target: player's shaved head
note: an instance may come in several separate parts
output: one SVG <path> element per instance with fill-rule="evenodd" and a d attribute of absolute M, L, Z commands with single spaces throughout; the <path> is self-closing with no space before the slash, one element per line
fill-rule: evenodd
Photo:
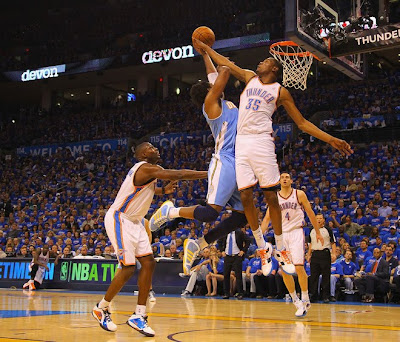
<path fill-rule="evenodd" d="M 140 161 L 146 161 L 150 163 L 155 164 L 160 161 L 160 157 L 159 150 L 149 142 L 143 142 L 136 147 L 135 152 L 135 158 Z"/>
<path fill-rule="evenodd" d="M 145 158 L 146 150 L 152 145 L 148 142 L 144 142 L 140 144 L 135 148 L 135 158 L 139 160 L 144 160 Z"/>

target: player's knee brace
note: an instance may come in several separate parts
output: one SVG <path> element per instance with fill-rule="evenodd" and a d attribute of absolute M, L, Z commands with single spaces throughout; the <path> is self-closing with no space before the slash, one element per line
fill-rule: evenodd
<path fill-rule="evenodd" d="M 195 208 L 194 213 L 194 218 L 202 222 L 210 222 L 214 221 L 218 218 L 219 214 L 220 213 L 208 204 L 205 205 L 207 206 L 199 206 Z"/>
<path fill-rule="evenodd" d="M 243 227 L 247 223 L 247 219 L 243 213 L 236 212 L 234 211 L 231 216 L 220 222 L 218 226 L 211 230 L 204 236 L 205 240 L 209 244 L 225 236 L 231 232 L 237 229 Z"/>
<path fill-rule="evenodd" d="M 246 214 L 234 211 L 233 211 L 231 216 L 233 221 L 235 222 L 235 226 L 240 228 L 246 225 L 247 224 L 247 220 L 245 215 Z"/>

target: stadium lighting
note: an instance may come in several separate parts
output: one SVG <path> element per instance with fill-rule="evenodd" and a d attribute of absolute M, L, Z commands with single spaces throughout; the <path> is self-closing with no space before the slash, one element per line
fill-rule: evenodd
<path fill-rule="evenodd" d="M 69 95 L 72 97 L 74 97 L 74 94 L 72 93 Z"/>
<path fill-rule="evenodd" d="M 14 119 L 11 121 L 14 125 L 15 124 L 15 120 Z"/>
<path fill-rule="evenodd" d="M 87 90 L 86 95 L 90 95 L 90 92 L 88 91 Z"/>
<path fill-rule="evenodd" d="M 176 94 L 179 95 L 181 91 L 180 88 L 176 88 Z"/>

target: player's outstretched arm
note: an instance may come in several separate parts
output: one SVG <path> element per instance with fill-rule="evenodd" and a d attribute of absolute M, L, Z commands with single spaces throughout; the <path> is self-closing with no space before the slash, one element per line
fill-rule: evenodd
<path fill-rule="evenodd" d="M 253 77 L 256 75 L 254 71 L 249 70 L 240 68 L 234 63 L 227 58 L 218 53 L 210 47 L 199 40 L 194 39 L 196 45 L 208 54 L 214 62 L 220 66 L 225 66 L 229 67 L 234 77 L 246 83 Z"/>
<path fill-rule="evenodd" d="M 210 57 L 207 53 L 202 50 L 201 50 L 205 66 L 208 79 L 211 84 L 215 84 L 215 80 L 218 75 L 217 70 L 214 65 Z M 209 78 L 211 77 L 212 79 Z"/>
<path fill-rule="evenodd" d="M 150 180 L 155 178 L 165 180 L 187 180 L 206 179 L 208 175 L 208 171 L 198 171 L 183 169 L 182 170 L 164 169 L 158 165 L 149 164 L 145 164 L 139 168 L 135 176 L 135 184 L 144 184 Z"/>
<path fill-rule="evenodd" d="M 310 220 L 315 230 L 316 234 L 317 241 L 320 241 L 323 246 L 324 242 L 322 235 L 321 235 L 319 226 L 317 221 L 316 216 L 304 191 L 300 190 L 296 190 L 299 203 L 301 204 Z"/>
<path fill-rule="evenodd" d="M 280 92 L 280 96 L 278 102 L 278 106 L 282 105 L 285 109 L 289 115 L 300 129 L 305 132 L 329 144 L 340 151 L 344 155 L 351 155 L 353 151 L 350 146 L 346 141 L 336 138 L 325 132 L 321 130 L 313 124 L 304 118 L 296 106 L 292 97 L 288 90 L 286 88 L 282 87 Z"/>

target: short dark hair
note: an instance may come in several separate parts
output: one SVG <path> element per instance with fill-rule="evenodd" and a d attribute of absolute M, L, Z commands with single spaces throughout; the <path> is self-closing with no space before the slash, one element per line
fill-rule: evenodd
<path fill-rule="evenodd" d="M 195 84 L 191 87 L 190 94 L 192 101 L 197 107 L 201 108 L 203 105 L 206 97 L 211 86 L 209 82 L 203 81 L 202 81 Z"/>
<path fill-rule="evenodd" d="M 279 67 L 278 68 L 277 72 L 276 73 L 276 77 L 279 79 L 281 79 L 283 75 L 283 67 L 282 63 L 278 60 L 274 58 L 273 59 L 275 62 L 275 66 Z"/>

